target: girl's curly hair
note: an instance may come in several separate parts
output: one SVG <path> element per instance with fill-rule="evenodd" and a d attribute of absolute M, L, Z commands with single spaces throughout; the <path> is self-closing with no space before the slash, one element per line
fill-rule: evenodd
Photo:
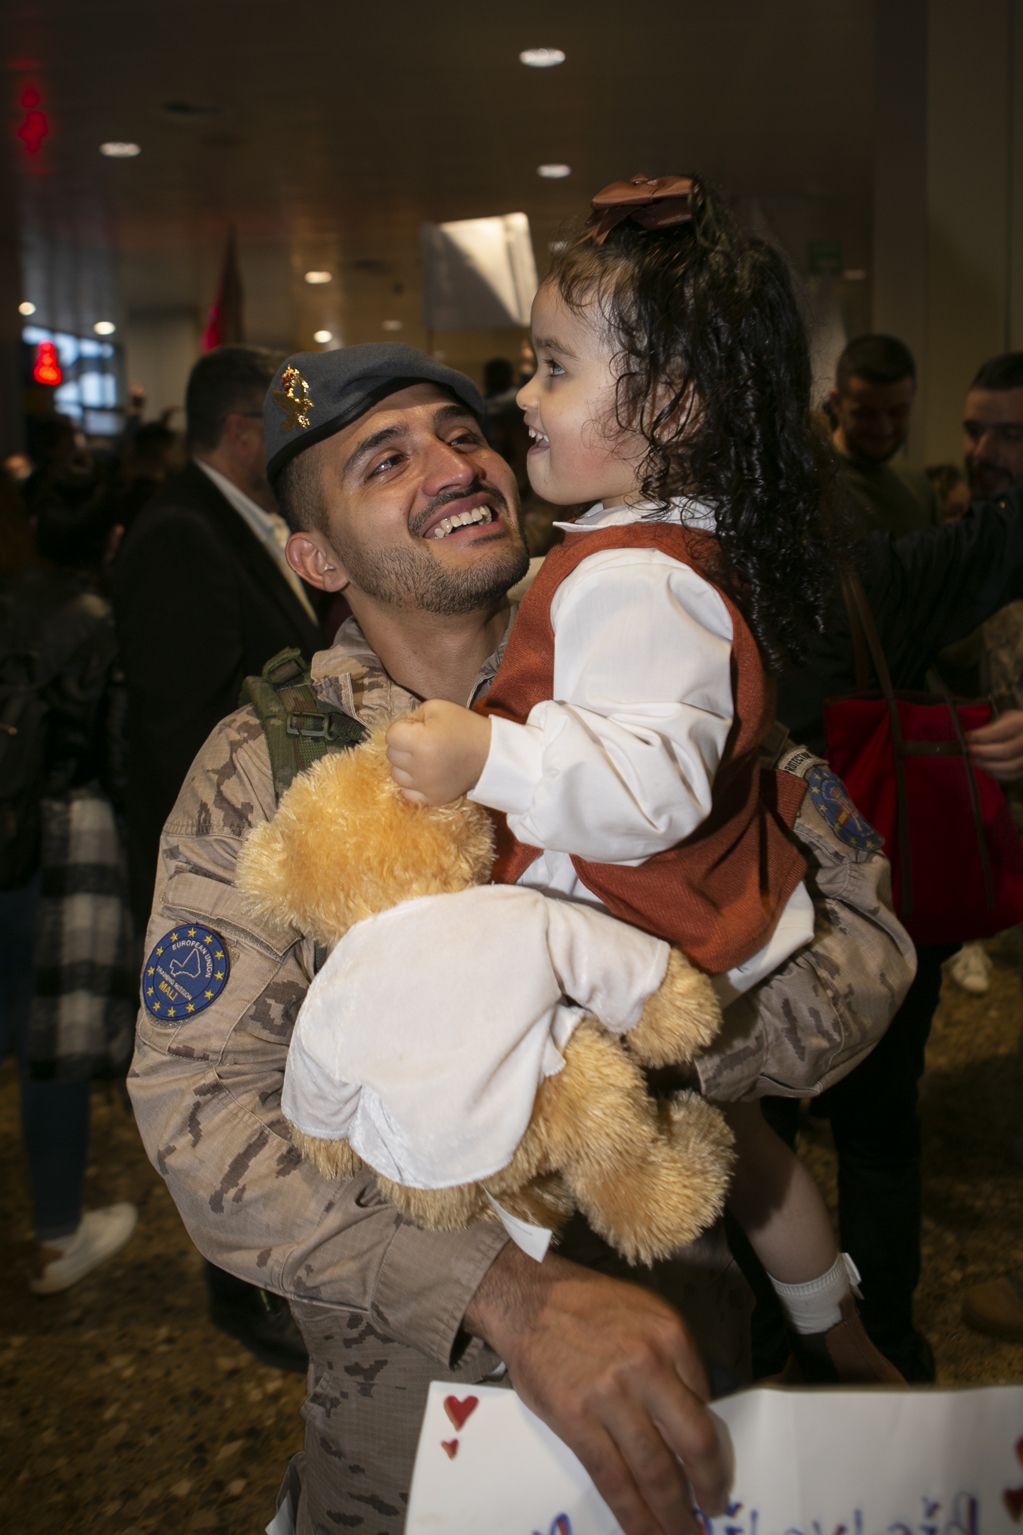
<path fill-rule="evenodd" d="M 797 658 L 812 633 L 817 632 L 834 578 L 836 552 L 831 535 L 832 457 L 810 414 L 811 371 L 805 331 L 787 266 L 777 250 L 740 229 L 717 192 L 695 177 L 691 222 L 649 231 L 626 218 L 599 244 L 588 227 L 556 255 L 546 279 L 576 313 L 594 304 L 613 351 L 617 380 L 616 414 L 620 429 L 640 432 L 647 446 L 639 469 L 642 495 L 663 511 L 672 496 L 690 496 L 714 507 L 722 564 L 716 575 L 747 617 L 770 668 Z"/>

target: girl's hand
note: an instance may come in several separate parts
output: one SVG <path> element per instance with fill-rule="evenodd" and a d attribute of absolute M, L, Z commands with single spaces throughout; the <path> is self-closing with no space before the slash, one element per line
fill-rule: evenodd
<path fill-rule="evenodd" d="M 490 745 L 490 723 L 488 719 L 456 704 L 441 700 L 426 701 L 414 714 L 394 722 L 387 732 L 387 751 L 393 778 L 408 801 L 441 806 L 456 799 L 475 786 L 486 762 Z"/>

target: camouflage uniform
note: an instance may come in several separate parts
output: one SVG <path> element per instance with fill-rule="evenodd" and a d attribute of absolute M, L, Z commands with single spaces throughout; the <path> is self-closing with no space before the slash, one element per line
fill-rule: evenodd
<path fill-rule="evenodd" d="M 253 710 L 245 708 L 221 722 L 199 754 L 164 829 L 147 953 L 169 932 L 198 923 L 222 939 L 231 965 L 224 990 L 196 1014 L 171 1021 L 141 1010 L 129 1089 L 143 1140 L 201 1253 L 232 1273 L 288 1298 L 309 1349 L 310 1368 L 297 1529 L 300 1535 L 332 1535 L 340 1528 L 390 1535 L 401 1531 L 418 1428 L 430 1379 L 481 1381 L 500 1365 L 492 1351 L 460 1330 L 466 1307 L 508 1236 L 498 1224 L 481 1223 L 461 1233 L 423 1232 L 402 1219 L 381 1197 L 369 1172 L 340 1185 L 326 1182 L 294 1149 L 279 1108 L 286 1054 L 294 1019 L 313 975 L 313 943 L 293 928 L 252 921 L 232 884 L 240 845 L 248 830 L 274 814 L 275 800 L 263 731 Z M 720 1386 L 741 1381 L 747 1370 L 747 1291 L 717 1230 L 657 1273 L 628 1273 L 671 1297 L 680 1306 Z M 315 657 L 312 677 L 319 697 L 372 727 L 417 702 L 385 676 L 351 620 L 332 649 Z M 583 1226 L 569 1230 L 560 1251 L 592 1266 L 621 1273 L 623 1267 Z M 485 665 L 477 688 L 492 680 L 501 652 Z M 293 1462 L 289 1491 L 295 1500 L 300 1470 Z"/>

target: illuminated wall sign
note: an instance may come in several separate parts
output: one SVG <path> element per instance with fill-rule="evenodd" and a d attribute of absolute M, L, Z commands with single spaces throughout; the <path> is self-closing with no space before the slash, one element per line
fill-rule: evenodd
<path fill-rule="evenodd" d="M 27 153 L 34 156 L 38 153 L 50 132 L 49 120 L 42 106 L 41 94 L 35 86 L 27 86 L 22 92 L 19 103 L 24 115 L 16 133 L 21 140 Z"/>
<path fill-rule="evenodd" d="M 53 387 L 59 386 L 63 381 L 63 373 L 55 343 L 45 340 L 37 346 L 33 370 L 33 378 L 38 383 Z"/>

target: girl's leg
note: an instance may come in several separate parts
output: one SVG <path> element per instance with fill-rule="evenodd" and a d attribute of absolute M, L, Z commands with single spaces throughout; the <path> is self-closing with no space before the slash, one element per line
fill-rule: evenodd
<path fill-rule="evenodd" d="M 801 1284 L 821 1276 L 840 1257 L 833 1227 L 818 1188 L 804 1164 L 765 1121 L 758 1102 L 728 1104 L 722 1109 L 736 1140 L 737 1158 L 729 1205 L 762 1264 L 776 1283 Z"/>
<path fill-rule="evenodd" d="M 857 1311 L 852 1286 L 855 1271 L 838 1249 L 831 1221 L 820 1193 L 804 1164 L 764 1120 L 758 1103 L 729 1105 L 724 1112 L 736 1138 L 737 1160 L 729 1206 L 770 1279 L 794 1338 L 794 1352 L 801 1379 L 898 1384 L 903 1380 L 868 1340 Z"/>

